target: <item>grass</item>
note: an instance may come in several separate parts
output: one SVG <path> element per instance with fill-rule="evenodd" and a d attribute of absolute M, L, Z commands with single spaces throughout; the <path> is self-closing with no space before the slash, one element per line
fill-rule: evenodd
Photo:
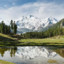
<path fill-rule="evenodd" d="M 57 63 L 57 61 L 55 60 L 50 59 L 49 61 L 48 59 L 48 63 Z"/>
<path fill-rule="evenodd" d="M 4 34 L 0 33 L 0 46 L 14 46 L 18 44 L 18 41 L 16 40 L 17 38 L 12 37 L 9 35 Z"/>
<path fill-rule="evenodd" d="M 0 60 L 0 64 L 16 64 L 11 62 Z"/>
<path fill-rule="evenodd" d="M 22 39 L 18 41 L 20 42 L 24 42 L 20 44 L 28 45 L 26 44 L 35 45 L 64 45 L 64 36 L 56 36 L 54 37 L 41 39 Z"/>
<path fill-rule="evenodd" d="M 26 46 L 31 45 L 29 46 L 34 45 L 46 45 L 44 46 L 49 45 L 57 45 L 55 46 L 59 45 L 64 46 L 64 36 L 57 36 L 49 38 L 39 39 L 21 39 L 21 36 L 15 35 L 9 35 L 1 34 L 0 32 L 0 46 Z"/>
<path fill-rule="evenodd" d="M 0 36 L 7 38 L 14 40 L 17 38 L 14 38 L 9 35 L 4 34 L 0 33 Z"/>

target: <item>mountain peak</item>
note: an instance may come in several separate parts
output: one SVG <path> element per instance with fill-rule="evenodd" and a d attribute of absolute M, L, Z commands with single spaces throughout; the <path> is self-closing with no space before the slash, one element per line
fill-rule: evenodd
<path fill-rule="evenodd" d="M 50 17 L 49 16 L 48 21 L 53 24 L 54 22 L 54 24 L 58 22 L 58 20 L 56 18 Z"/>
<path fill-rule="evenodd" d="M 31 17 L 35 17 L 33 15 L 29 15 Z"/>
<path fill-rule="evenodd" d="M 59 21 L 57 19 L 53 17 L 49 17 L 48 19 L 50 20 L 54 20 Z"/>
<path fill-rule="evenodd" d="M 47 27 L 54 24 L 58 22 L 55 18 L 51 18 L 51 17 L 43 19 L 39 19 L 39 18 L 32 16 L 34 15 L 28 15 L 30 16 L 23 17 L 22 16 L 20 20 L 19 18 L 16 22 L 16 23 L 18 27 L 18 32 L 25 33 L 23 32 L 27 32 L 38 31 L 41 31 Z"/>

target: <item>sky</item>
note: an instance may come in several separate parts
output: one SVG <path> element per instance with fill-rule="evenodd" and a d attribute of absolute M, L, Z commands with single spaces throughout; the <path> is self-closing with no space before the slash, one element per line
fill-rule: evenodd
<path fill-rule="evenodd" d="M 23 16 L 33 15 L 39 18 L 42 18 L 53 17 L 59 20 L 63 18 L 64 18 L 64 0 L 0 0 L 0 20 L 2 20 L 2 19 L 6 21 L 8 21 L 12 19 L 13 20 L 15 20 L 22 17 Z"/>

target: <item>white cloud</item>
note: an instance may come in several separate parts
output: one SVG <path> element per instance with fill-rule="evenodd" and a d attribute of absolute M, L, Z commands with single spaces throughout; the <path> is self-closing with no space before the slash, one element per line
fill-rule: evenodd
<path fill-rule="evenodd" d="M 33 3 L 25 4 L 20 6 L 16 6 L 6 9 L 0 9 L 0 18 L 2 18 L 4 20 L 9 20 L 13 19 L 13 20 L 17 19 L 22 16 L 26 16 L 31 14 L 35 16 L 43 18 L 52 16 L 53 17 L 58 18 L 56 19 L 60 19 L 64 17 L 64 13 L 63 15 L 64 11 L 64 7 L 63 9 L 64 5 L 60 5 L 53 3 L 45 3 L 35 2 L 37 3 Z"/>

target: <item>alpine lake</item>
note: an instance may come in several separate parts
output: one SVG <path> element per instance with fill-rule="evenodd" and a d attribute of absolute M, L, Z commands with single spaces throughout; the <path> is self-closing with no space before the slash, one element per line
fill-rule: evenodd
<path fill-rule="evenodd" d="M 49 46 L 17 46 L 19 47 L 13 46 L 15 47 L 0 47 L 0 60 L 3 60 L 15 63 L 16 64 L 64 64 L 64 48 L 63 47 Z"/>

